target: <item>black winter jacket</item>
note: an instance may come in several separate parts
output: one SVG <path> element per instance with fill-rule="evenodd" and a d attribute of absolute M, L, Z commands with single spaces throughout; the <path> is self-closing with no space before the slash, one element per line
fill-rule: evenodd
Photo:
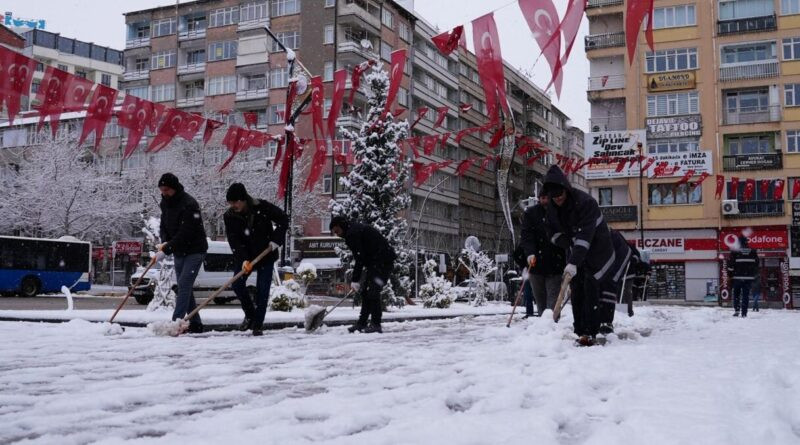
<path fill-rule="evenodd" d="M 267 248 L 270 242 L 274 242 L 279 245 L 284 245 L 286 233 L 289 223 L 288 216 L 278 207 L 265 200 L 250 198 L 248 202 L 248 211 L 239 214 L 230 209 L 223 215 L 227 239 L 238 265 L 246 261 L 251 261 Z M 274 261 L 278 259 L 279 252 L 274 250 L 263 261 Z"/>
<path fill-rule="evenodd" d="M 172 197 L 162 197 L 160 204 L 161 211 L 160 234 L 162 242 L 166 244 L 163 251 L 167 254 L 175 254 L 181 256 L 207 252 L 208 246 L 206 235 L 203 224 L 201 211 L 197 202 L 192 196 L 185 192 L 181 186 Z"/>
<path fill-rule="evenodd" d="M 728 268 L 729 272 L 733 280 L 741 280 L 752 281 L 759 272 L 759 263 L 757 251 L 746 246 L 745 246 L 737 250 L 732 252 L 730 256 L 730 260 Z"/>
<path fill-rule="evenodd" d="M 562 275 L 566 264 L 564 249 L 553 244 L 548 233 L 546 207 L 539 203 L 526 209 L 524 213 L 521 229 L 521 245 L 524 251 L 525 263 L 530 255 L 536 255 L 536 264 L 529 273 L 536 275 Z"/>
<path fill-rule="evenodd" d="M 396 255 L 393 249 L 386 238 L 375 228 L 359 223 L 349 223 L 344 238 L 347 246 L 353 254 L 355 264 L 351 281 L 356 282 L 360 281 L 362 273 L 364 267 L 383 274 L 391 273 Z"/>

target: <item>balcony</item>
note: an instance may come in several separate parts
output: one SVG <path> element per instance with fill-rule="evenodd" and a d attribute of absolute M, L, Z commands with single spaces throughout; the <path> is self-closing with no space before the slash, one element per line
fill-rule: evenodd
<path fill-rule="evenodd" d="M 724 66 L 720 67 L 720 81 L 724 82 L 729 81 L 752 79 L 763 79 L 775 77 L 779 76 L 779 62 L 776 60 L 764 61 L 753 62 L 741 65 L 729 66 Z"/>
<path fill-rule="evenodd" d="M 341 127 L 346 127 L 352 129 L 360 129 L 363 123 L 363 120 L 350 116 L 345 116 L 337 118 L 336 125 L 337 129 Z"/>
<path fill-rule="evenodd" d="M 624 0 L 589 0 L 587 6 L 586 4 L 586 9 L 604 7 L 622 5 L 624 2 Z"/>
<path fill-rule="evenodd" d="M 585 36 L 585 51 L 613 47 L 620 47 L 625 46 L 625 32 L 613 33 Z"/>
<path fill-rule="evenodd" d="M 179 41 L 184 41 L 205 38 L 206 34 L 206 28 L 201 28 L 203 29 L 198 29 L 185 31 L 181 31 L 178 35 Z"/>
<path fill-rule="evenodd" d="M 363 25 L 365 23 L 377 30 L 381 30 L 381 22 L 379 16 L 379 10 L 375 16 L 360 6 L 356 2 L 350 3 L 342 2 L 338 7 L 340 11 L 339 14 L 340 18 L 342 24 L 349 23 L 354 23 Z M 365 6 L 369 7 L 366 2 Z"/>
<path fill-rule="evenodd" d="M 263 17 L 259 18 L 247 20 L 243 20 L 239 22 L 237 27 L 238 31 L 248 30 L 251 29 L 263 28 L 270 25 L 270 21 L 269 17 Z"/>
<path fill-rule="evenodd" d="M 739 200 L 738 203 L 739 214 L 725 215 L 726 218 L 741 218 L 764 217 L 779 217 L 785 215 L 785 211 L 784 200 L 755 200 L 745 201 Z"/>
<path fill-rule="evenodd" d="M 267 87 L 262 89 L 257 89 L 245 90 L 237 91 L 235 101 L 241 101 L 263 99 L 268 97 L 268 91 Z"/>
<path fill-rule="evenodd" d="M 779 122 L 781 119 L 781 105 L 771 105 L 765 107 L 741 108 L 733 111 L 725 110 L 723 117 L 723 124 L 728 125 L 747 124 L 773 122 Z"/>
<path fill-rule="evenodd" d="M 600 209 L 603 216 L 606 222 L 632 222 L 638 220 L 637 215 L 638 207 L 631 205 L 625 205 L 621 206 L 601 206 Z"/>
<path fill-rule="evenodd" d="M 616 75 L 610 75 L 590 77 L 588 79 L 588 91 L 601 91 L 625 88 L 625 74 L 618 74 Z"/>
<path fill-rule="evenodd" d="M 126 81 L 133 81 L 138 80 L 149 79 L 149 69 L 142 69 L 144 70 L 129 71 L 125 71 L 122 78 Z"/>
<path fill-rule="evenodd" d="M 627 128 L 626 115 L 616 115 L 618 116 L 598 117 L 594 117 L 590 118 L 590 131 L 594 132 L 597 131 L 613 131 L 624 130 Z"/>
<path fill-rule="evenodd" d="M 181 98 L 177 100 L 176 106 L 180 108 L 183 107 L 187 107 L 202 106 L 204 103 L 204 96 L 195 96 L 197 97 Z"/>
<path fill-rule="evenodd" d="M 777 30 L 777 19 L 775 14 L 772 15 L 737 19 L 720 21 L 717 22 L 718 28 L 718 35 L 725 35 L 743 33 L 750 33 Z"/>
<path fill-rule="evenodd" d="M 205 72 L 206 62 L 199 62 L 197 63 L 181 65 L 178 67 L 177 72 L 179 75 L 184 74 L 188 74 L 201 72 Z"/>
<path fill-rule="evenodd" d="M 363 48 L 360 43 L 351 41 L 344 41 L 346 42 L 339 43 L 336 51 L 344 57 L 348 55 L 355 55 L 362 59 L 367 60 L 371 60 L 379 58 L 378 54 L 368 49 Z"/>
<path fill-rule="evenodd" d="M 767 170 L 778 170 L 783 168 L 781 152 L 774 152 L 770 153 L 766 153 L 739 155 L 723 155 L 723 171 L 729 171 Z"/>
<path fill-rule="evenodd" d="M 126 49 L 136 48 L 140 47 L 149 46 L 150 42 L 150 37 L 141 37 L 139 38 L 134 38 L 126 40 Z"/>

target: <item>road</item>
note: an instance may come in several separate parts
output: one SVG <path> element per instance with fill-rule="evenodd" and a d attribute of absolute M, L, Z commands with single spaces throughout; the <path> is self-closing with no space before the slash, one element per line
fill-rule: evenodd
<path fill-rule="evenodd" d="M 0 310 L 64 310 L 67 306 L 66 297 L 56 295 L 54 296 L 39 296 L 32 298 L 14 297 L 0 297 Z M 114 309 L 119 304 L 123 297 L 119 296 L 112 297 L 81 295 L 73 295 L 73 299 L 74 309 Z M 325 306 L 336 303 L 339 299 L 328 297 L 311 297 L 311 303 Z M 133 298 L 130 298 L 126 304 L 126 310 L 143 310 L 147 306 L 138 304 Z M 239 301 L 234 301 L 222 306 L 213 304 L 214 308 L 221 308 L 240 309 Z"/>

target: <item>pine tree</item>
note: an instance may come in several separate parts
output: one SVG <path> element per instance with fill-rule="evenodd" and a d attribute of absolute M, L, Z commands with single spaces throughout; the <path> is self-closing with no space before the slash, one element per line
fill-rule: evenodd
<path fill-rule="evenodd" d="M 385 286 L 382 295 L 384 303 L 398 304 L 409 292 L 411 286 L 410 275 L 411 254 L 405 247 L 404 243 L 408 227 L 406 219 L 400 213 L 409 208 L 411 199 L 407 185 L 409 177 L 409 163 L 403 160 L 397 142 L 407 137 L 409 129 L 407 120 L 395 121 L 391 113 L 383 116 L 389 85 L 389 77 L 382 67 L 376 66 L 365 77 L 365 88 L 369 109 L 366 120 L 358 132 L 342 129 L 344 137 L 351 140 L 355 163 L 348 176 L 338 179 L 347 197 L 344 201 L 331 200 L 330 209 L 333 216 L 343 216 L 352 221 L 356 221 L 375 227 L 389 242 L 397 254 L 389 285 Z M 352 266 L 352 256 L 350 251 L 345 249 L 338 252 L 342 263 Z"/>

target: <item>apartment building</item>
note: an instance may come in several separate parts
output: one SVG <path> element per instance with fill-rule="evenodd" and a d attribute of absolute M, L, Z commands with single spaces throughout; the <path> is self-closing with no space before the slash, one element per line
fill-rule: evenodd
<path fill-rule="evenodd" d="M 620 172 L 604 167 L 587 169 L 587 179 L 607 219 L 631 241 L 651 250 L 655 265 L 648 298 L 686 300 L 718 299 L 723 303 L 730 302 L 730 281 L 724 271 L 732 240 L 751 227 L 750 243 L 760 251 L 762 298 L 777 306 L 791 307 L 795 298 L 799 298 L 800 252 L 797 228 L 800 206 L 793 200 L 793 186 L 800 176 L 800 60 L 800 0 L 656 0 L 653 19 L 655 48 L 651 51 L 640 33 L 635 59 L 629 62 L 625 45 L 624 18 L 625 0 L 588 0 L 589 35 L 585 39 L 586 55 L 591 63 L 587 94 L 591 104 L 591 133 L 587 134 L 585 148 L 587 157 L 609 148 L 626 156 L 641 153 L 661 161 L 678 162 L 682 167 L 667 177 L 654 178 L 652 168 L 640 176 L 638 167 Z M 688 169 L 713 175 L 701 185 L 675 185 Z M 717 173 L 727 178 L 721 200 L 715 197 Z M 744 200 L 745 179 L 754 179 L 756 185 L 752 199 Z M 781 196 L 772 197 L 777 179 L 786 182 Z M 742 182 L 735 194 L 731 181 L 736 176 Z"/>

